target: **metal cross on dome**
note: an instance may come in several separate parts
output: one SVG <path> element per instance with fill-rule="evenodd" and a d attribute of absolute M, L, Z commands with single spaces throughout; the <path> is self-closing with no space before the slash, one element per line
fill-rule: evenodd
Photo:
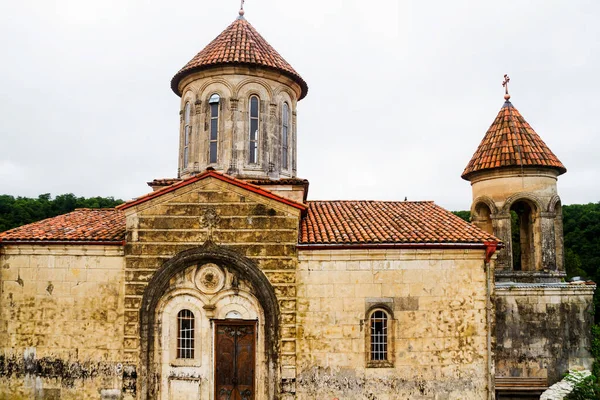
<path fill-rule="evenodd" d="M 238 18 L 243 18 L 244 14 L 245 14 L 244 7 L 245 0 L 241 0 L 240 8 L 239 12 L 239 16 L 241 16 Z"/>
<path fill-rule="evenodd" d="M 243 10 L 244 8 L 244 6 L 245 0 L 241 0 L 240 10 Z"/>
<path fill-rule="evenodd" d="M 506 74 L 504 74 L 504 80 L 502 84 L 502 85 L 505 89 L 505 94 L 504 98 L 507 100 L 511 99 L 510 98 L 510 95 L 508 91 L 508 84 L 510 81 L 510 77 Z"/>

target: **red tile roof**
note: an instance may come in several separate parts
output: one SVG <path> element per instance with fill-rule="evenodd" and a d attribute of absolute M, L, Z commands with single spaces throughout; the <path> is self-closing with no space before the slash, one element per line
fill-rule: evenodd
<path fill-rule="evenodd" d="M 462 174 L 463 179 L 469 180 L 473 173 L 484 170 L 508 167 L 549 167 L 558 170 L 560 175 L 566 172 L 566 168 L 525 120 L 516 108 L 510 102 L 506 101 Z"/>
<path fill-rule="evenodd" d="M 172 89 L 177 95 L 181 96 L 178 85 L 183 78 L 191 73 L 217 66 L 226 65 L 243 65 L 258 66 L 276 70 L 288 76 L 299 84 L 302 90 L 300 100 L 306 96 L 308 89 L 306 82 L 301 77 L 292 67 L 255 29 L 245 18 L 241 17 L 236 20 L 183 67 L 173 78 L 171 82 Z"/>
<path fill-rule="evenodd" d="M 115 207 L 120 210 L 124 210 L 147 201 L 171 192 L 180 188 L 207 178 L 212 177 L 250 191 L 280 202 L 301 210 L 305 211 L 307 207 L 305 204 L 296 202 L 266 190 L 257 185 L 251 184 L 246 181 L 232 177 L 228 175 L 218 172 L 211 168 L 202 173 L 184 179 L 178 180 L 173 184 L 130 201 Z"/>
<path fill-rule="evenodd" d="M 499 242 L 499 240 L 431 202 L 340 201 L 311 201 L 306 215 L 301 222 L 299 241 L 299 246 L 330 245 L 339 245 L 351 247 L 367 245 L 395 245 L 402 244 L 425 245 L 447 244 L 462 245 L 482 245 L 488 242 Z M 0 234 L 0 243 L 56 243 L 123 244 L 125 237 L 125 216 L 123 212 L 115 209 L 79 209 L 73 212 L 10 230 Z"/>
<path fill-rule="evenodd" d="M 491 242 L 499 242 L 498 239 L 431 202 L 347 201 L 310 201 L 307 216 L 302 220 L 299 241 L 299 245 L 329 245 L 408 244 L 430 244 L 455 243 L 469 244 Z"/>
<path fill-rule="evenodd" d="M 49 242 L 74 242 L 78 243 L 85 242 L 90 242 L 122 244 L 125 238 L 125 218 L 124 213 L 115 209 L 78 209 L 73 212 L 36 222 L 0 233 L 0 243 L 13 242 L 37 242 L 41 244 Z"/>

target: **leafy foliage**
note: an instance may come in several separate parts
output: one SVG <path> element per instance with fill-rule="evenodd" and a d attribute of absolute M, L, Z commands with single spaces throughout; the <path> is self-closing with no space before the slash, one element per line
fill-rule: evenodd
<path fill-rule="evenodd" d="M 563 207 L 563 225 L 566 269 L 569 276 L 578 276 L 600 282 L 600 203 L 590 203 L 582 205 L 571 205 Z"/>
<path fill-rule="evenodd" d="M 564 398 L 564 400 L 583 400 L 600 399 L 600 387 L 598 384 L 598 380 L 595 375 L 590 375 L 577 383 L 574 387 L 573 391 Z"/>
<path fill-rule="evenodd" d="M 470 211 L 453 211 L 452 213 L 464 220 L 464 221 L 469 222 L 470 222 Z"/>
<path fill-rule="evenodd" d="M 49 193 L 37 196 L 39 198 L 15 197 L 8 195 L 0 195 L 0 232 L 44 219 L 53 217 L 70 212 L 78 208 L 111 208 L 124 202 L 110 197 L 94 197 L 90 198 L 78 197 L 71 193 L 67 194 L 59 195 L 52 199 Z"/>

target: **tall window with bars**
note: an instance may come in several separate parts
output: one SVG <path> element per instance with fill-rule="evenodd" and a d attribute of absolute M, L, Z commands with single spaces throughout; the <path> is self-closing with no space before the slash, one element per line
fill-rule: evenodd
<path fill-rule="evenodd" d="M 289 151 L 288 153 L 289 143 L 289 107 L 287 103 L 283 103 L 282 120 L 282 167 L 287 170 L 289 165 L 288 157 Z"/>
<path fill-rule="evenodd" d="M 392 335 L 393 331 L 392 327 L 393 319 L 391 312 L 384 308 L 377 307 L 370 310 L 366 316 L 366 322 L 368 327 L 365 331 L 366 335 L 366 357 L 367 367 L 376 368 L 389 368 L 393 367 L 393 339 Z"/>
<path fill-rule="evenodd" d="M 190 310 L 184 309 L 179 312 L 177 318 L 178 322 L 177 351 L 177 359 L 194 359 L 195 341 L 195 319 L 194 315 Z"/>
<path fill-rule="evenodd" d="M 370 319 L 371 354 L 370 361 L 388 361 L 388 319 L 387 315 L 384 311 L 378 310 L 372 313 Z"/>
<path fill-rule="evenodd" d="M 219 125 L 218 121 L 219 117 L 219 111 L 220 97 L 218 94 L 214 94 L 209 98 L 210 112 L 210 121 L 209 144 L 209 163 L 217 163 L 218 139 L 218 131 Z"/>
<path fill-rule="evenodd" d="M 250 119 L 249 128 L 249 163 L 254 164 L 258 163 L 258 151 L 259 129 L 259 98 L 256 96 L 251 96 L 250 99 L 249 115 Z"/>
<path fill-rule="evenodd" d="M 184 140 L 183 159 L 183 169 L 187 169 L 189 161 L 189 150 L 191 139 L 191 105 L 188 101 L 185 106 L 184 113 L 184 135 L 183 142 Z"/>

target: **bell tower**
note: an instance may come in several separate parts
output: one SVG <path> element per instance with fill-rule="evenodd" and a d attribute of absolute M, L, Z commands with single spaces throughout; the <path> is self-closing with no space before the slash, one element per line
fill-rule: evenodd
<path fill-rule="evenodd" d="M 184 66 L 171 80 L 172 90 L 181 97 L 179 143 L 178 178 L 185 178 L 210 168 L 243 179 L 272 179 L 296 178 L 297 162 L 297 102 L 306 96 L 308 89 L 306 82 L 256 30 L 245 18 L 243 7 L 237 19 Z"/>
<path fill-rule="evenodd" d="M 471 182 L 473 197 L 471 217 L 474 224 L 501 239 L 505 247 L 499 251 L 496 266 L 496 280 L 518 282 L 558 282 L 565 276 L 561 203 L 557 188 L 557 177 L 566 172 L 566 168 L 531 127 L 510 101 L 508 90 L 509 77 L 505 75 L 505 102 L 464 171 L 461 178 Z"/>

